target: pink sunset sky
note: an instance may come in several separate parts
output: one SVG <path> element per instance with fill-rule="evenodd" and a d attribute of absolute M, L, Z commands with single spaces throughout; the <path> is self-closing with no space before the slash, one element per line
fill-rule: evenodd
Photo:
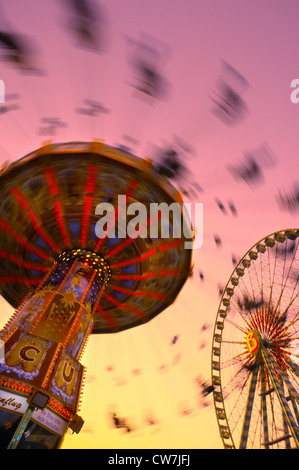
<path fill-rule="evenodd" d="M 0 30 L 20 33 L 33 47 L 33 60 L 42 73 L 23 73 L 4 60 L 0 60 L 0 79 L 4 80 L 6 97 L 17 94 L 17 98 L 6 103 L 17 102 L 20 108 L 0 115 L 0 163 L 11 162 L 38 148 L 45 139 L 52 138 L 54 142 L 87 141 L 98 138 L 111 145 L 128 144 L 127 136 L 134 140 L 131 151 L 139 156 L 155 159 L 157 149 L 179 137 L 193 149 L 183 157 L 189 172 L 187 181 L 195 181 L 205 190 L 192 201 L 204 203 L 203 246 L 194 252 L 194 276 L 188 280 L 174 304 L 146 325 L 113 335 L 91 336 L 82 362 L 88 369 L 81 413 L 86 424 L 78 435 L 67 434 L 63 445 L 65 449 L 176 448 L 218 449 L 222 447 L 211 395 L 202 400 L 196 381 L 198 376 L 209 383 L 212 334 L 219 302 L 218 285 L 225 285 L 233 270 L 232 255 L 240 257 L 259 240 L 274 231 L 298 227 L 298 212 L 282 211 L 276 197 L 280 190 L 289 190 L 298 179 L 299 161 L 299 105 L 291 102 L 291 81 L 299 77 L 299 9 L 297 0 L 111 0 L 94 2 L 100 8 L 104 18 L 99 26 L 104 42 L 103 50 L 96 52 L 80 47 L 69 26 L 71 13 L 63 0 L 27 0 L 21 8 L 19 0 L 2 0 L 0 6 Z M 155 61 L 166 83 L 166 95 L 152 103 L 140 98 L 131 85 L 136 82 L 130 60 L 131 46 L 145 38 L 160 52 Z M 212 112 L 212 101 L 220 79 L 225 77 L 223 60 L 247 80 L 246 88 L 236 81 L 247 107 L 246 116 L 229 126 Z M 263 167 L 263 180 L 253 185 L 234 179 L 227 167 L 244 161 L 244 153 L 254 151 L 266 143 L 275 158 L 274 164 Z M 100 102 L 110 111 L 93 117 L 75 112 L 86 99 Z M 58 128 L 53 136 L 40 133 L 41 119 L 55 116 L 67 126 Z M 110 416 L 112 410 L 132 423 L 133 432 L 127 434 L 113 427 Z M 234 201 L 238 216 L 223 213 L 215 203 L 216 198 L 223 202 Z M 0 326 L 4 325 L 13 309 L 1 298 Z M 221 247 L 215 244 L 214 235 L 221 237 Z M 147 417 L 155 418 L 155 425 L 149 426 Z M 178 336 L 178 342 L 171 344 L 173 336 Z"/>

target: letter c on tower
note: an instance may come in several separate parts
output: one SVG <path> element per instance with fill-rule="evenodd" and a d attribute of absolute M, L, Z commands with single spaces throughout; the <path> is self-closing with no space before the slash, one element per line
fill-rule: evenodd
<path fill-rule="evenodd" d="M 36 354 L 37 355 L 41 352 L 37 347 L 33 346 L 24 346 L 20 351 L 20 356 L 24 361 L 31 362 L 35 361 L 35 358 L 33 357 L 28 356 L 28 352 L 30 351 L 34 351 Z"/>

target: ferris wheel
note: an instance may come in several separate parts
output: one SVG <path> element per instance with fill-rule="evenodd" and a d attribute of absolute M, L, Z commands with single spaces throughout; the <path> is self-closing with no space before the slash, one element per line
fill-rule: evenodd
<path fill-rule="evenodd" d="M 214 405 L 220 434 L 225 448 L 259 448 L 263 449 L 282 448 L 299 448 L 299 250 L 299 229 L 290 229 L 273 233 L 258 242 L 241 258 L 228 281 L 221 298 L 214 328 L 211 361 Z"/>

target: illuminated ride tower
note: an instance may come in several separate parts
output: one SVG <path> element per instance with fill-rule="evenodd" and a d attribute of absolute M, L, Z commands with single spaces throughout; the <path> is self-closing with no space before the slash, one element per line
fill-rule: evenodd
<path fill-rule="evenodd" d="M 150 203 L 177 203 L 182 208 L 181 196 L 168 181 L 153 171 L 151 163 L 126 152 L 97 142 L 85 143 L 49 144 L 4 168 L 0 176 L 0 293 L 16 310 L 0 333 L 4 358 L 0 356 L 0 448 L 60 448 L 67 428 L 79 433 L 84 420 L 78 415 L 85 369 L 80 362 L 89 335 L 118 332 L 145 323 L 172 304 L 190 274 L 192 249 L 185 249 L 185 242 L 192 243 L 190 227 L 184 218 L 168 218 L 170 231 L 167 239 L 160 235 L 165 218 L 160 217 L 158 234 L 148 237 L 148 230 L 154 221 L 150 215 L 145 226 L 139 227 L 140 237 L 126 237 L 126 224 L 134 218 L 125 211 L 128 204 L 141 203 L 148 209 Z M 102 237 L 97 228 L 96 206 L 103 202 L 107 203 L 107 223 L 102 228 Z M 174 237 L 174 228 L 178 223 L 182 226 L 181 237 Z M 126 206 L 118 205 L 120 194 Z M 118 232 L 111 234 L 117 224 Z M 147 236 L 140 235 L 145 229 Z"/>

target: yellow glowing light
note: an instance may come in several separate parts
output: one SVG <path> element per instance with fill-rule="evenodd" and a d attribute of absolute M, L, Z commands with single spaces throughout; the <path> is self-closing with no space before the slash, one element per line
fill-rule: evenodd
<path fill-rule="evenodd" d="M 74 291 L 71 290 L 67 290 L 67 291 L 63 293 L 63 302 L 66 307 L 75 305 L 76 299 Z"/>
<path fill-rule="evenodd" d="M 254 330 L 252 330 L 247 334 L 246 341 L 247 347 L 249 351 L 251 354 L 255 354 L 258 351 L 260 342 L 259 341 L 258 336 L 258 332 Z"/>

